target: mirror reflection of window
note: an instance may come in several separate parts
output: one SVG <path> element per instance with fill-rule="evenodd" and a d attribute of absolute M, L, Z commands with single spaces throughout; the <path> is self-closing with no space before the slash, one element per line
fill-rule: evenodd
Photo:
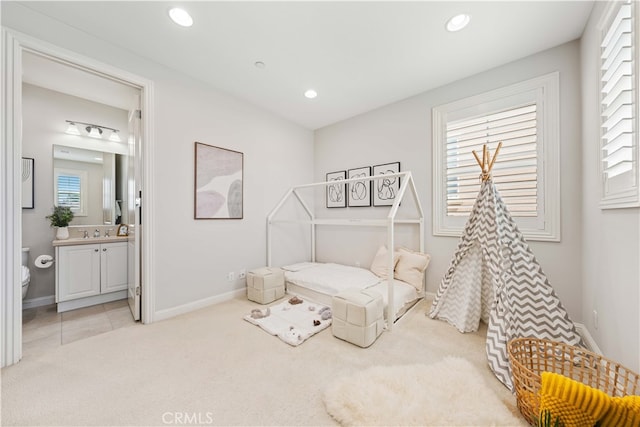
<path fill-rule="evenodd" d="M 54 184 L 55 182 L 54 194 L 55 206 L 66 206 L 70 207 L 75 216 L 86 216 L 87 214 L 85 207 L 86 203 L 87 173 L 83 171 L 75 171 L 56 168 L 54 171 Z"/>

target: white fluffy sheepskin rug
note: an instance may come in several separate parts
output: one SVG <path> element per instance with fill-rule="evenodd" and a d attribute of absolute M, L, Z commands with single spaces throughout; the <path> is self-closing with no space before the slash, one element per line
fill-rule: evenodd
<path fill-rule="evenodd" d="M 377 366 L 337 379 L 324 391 L 324 402 L 329 414 L 342 425 L 351 426 L 516 426 L 526 425 L 522 419 L 516 418 L 485 383 L 479 372 L 465 359 L 449 356 L 442 361 L 432 365 Z"/>

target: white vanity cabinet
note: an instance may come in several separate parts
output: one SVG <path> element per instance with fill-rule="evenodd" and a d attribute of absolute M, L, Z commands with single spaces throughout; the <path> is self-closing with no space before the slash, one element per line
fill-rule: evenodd
<path fill-rule="evenodd" d="M 85 244 L 56 246 L 56 300 L 59 312 L 125 298 L 128 283 L 127 270 L 127 264 L 128 242 L 122 242 Z"/>

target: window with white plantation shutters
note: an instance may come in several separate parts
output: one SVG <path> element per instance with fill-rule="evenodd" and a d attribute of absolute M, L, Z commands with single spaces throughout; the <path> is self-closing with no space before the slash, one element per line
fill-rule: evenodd
<path fill-rule="evenodd" d="M 492 171 L 493 180 L 498 187 L 503 200 L 514 217 L 534 217 L 538 216 L 537 205 L 537 105 L 533 103 L 478 117 L 447 123 L 446 169 L 447 215 L 456 216 L 469 216 L 480 188 L 479 169 L 472 152 L 482 153 L 484 143 L 494 153 L 499 142 L 503 143 L 498 159 Z"/>
<path fill-rule="evenodd" d="M 602 37 L 601 42 L 600 87 L 601 137 L 600 155 L 602 179 L 602 192 L 601 207 L 606 208 L 638 206 L 638 177 L 636 115 L 636 82 L 634 11 L 634 3 L 627 1 L 620 3 L 612 3 L 605 12 L 600 26 Z"/>
<path fill-rule="evenodd" d="M 502 147 L 492 170 L 492 178 L 503 200 L 526 238 L 530 240 L 560 241 L 559 161 L 559 73 L 554 73 L 433 108 L 433 231 L 436 236 L 460 236 L 475 202 L 480 188 L 480 169 L 473 155 L 474 149 L 481 157 L 484 143 L 493 154 L 501 141 Z"/>
<path fill-rule="evenodd" d="M 54 170 L 54 204 L 57 206 L 69 206 L 76 216 L 86 216 L 87 196 L 87 184 L 88 176 L 87 171 L 56 168 Z"/>
<path fill-rule="evenodd" d="M 69 207 L 73 210 L 78 211 L 80 208 L 81 188 L 80 177 L 76 175 L 70 175 L 60 174 L 57 178 L 57 205 L 62 206 Z"/>

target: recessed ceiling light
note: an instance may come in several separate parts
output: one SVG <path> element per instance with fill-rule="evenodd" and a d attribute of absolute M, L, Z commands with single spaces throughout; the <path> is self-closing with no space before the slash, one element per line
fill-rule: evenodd
<path fill-rule="evenodd" d="M 193 25 L 193 20 L 189 13 L 183 9 L 179 8 L 171 8 L 168 13 L 171 19 L 177 24 L 184 27 L 189 27 Z"/>
<path fill-rule="evenodd" d="M 259 69 L 263 69 L 267 66 L 266 65 L 264 62 L 260 61 L 256 61 L 254 64 L 255 67 Z"/>
<path fill-rule="evenodd" d="M 449 19 L 446 25 L 446 29 L 451 32 L 455 32 L 460 30 L 466 27 L 470 23 L 471 16 L 467 14 L 459 14 Z"/>
<path fill-rule="evenodd" d="M 311 99 L 317 97 L 317 93 L 315 90 L 311 89 L 308 89 L 304 94 L 305 97 Z"/>

